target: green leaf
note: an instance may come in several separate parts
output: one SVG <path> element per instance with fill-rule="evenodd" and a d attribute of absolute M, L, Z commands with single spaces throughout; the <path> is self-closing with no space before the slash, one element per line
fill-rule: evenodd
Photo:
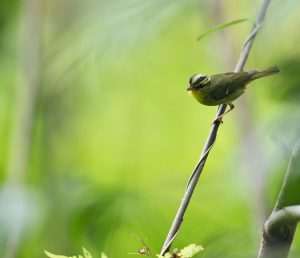
<path fill-rule="evenodd" d="M 83 251 L 84 257 L 80 255 L 76 256 L 72 256 L 56 255 L 51 253 L 45 250 L 46 251 L 44 251 L 47 256 L 51 258 L 93 258 L 89 251 L 87 250 L 83 247 Z M 101 258 L 108 258 L 105 256 L 101 256 Z"/>
<path fill-rule="evenodd" d="M 208 35 L 212 33 L 223 29 L 228 27 L 247 21 L 251 21 L 248 19 L 237 19 L 235 20 L 234 20 L 224 23 L 218 25 L 212 28 L 200 35 L 197 39 L 199 41 Z"/>
<path fill-rule="evenodd" d="M 157 254 L 156 256 L 159 258 L 170 258 L 175 257 L 186 258 L 190 258 L 197 254 L 199 252 L 205 249 L 200 245 L 192 244 L 190 244 L 190 245 L 181 249 L 179 253 L 178 252 L 178 251 L 175 252 L 176 249 L 174 249 L 173 254 L 170 254 L 168 251 L 167 253 L 163 255 Z"/>
<path fill-rule="evenodd" d="M 70 256 L 72 257 L 61 255 L 56 255 L 49 252 L 45 250 L 44 251 L 45 253 L 48 257 L 53 258 L 76 258 L 76 256 Z"/>
<path fill-rule="evenodd" d="M 92 256 L 88 250 L 87 250 L 83 247 L 82 246 L 83 250 L 84 258 L 92 258 Z"/>
<path fill-rule="evenodd" d="M 200 245 L 192 244 L 190 244 L 190 245 L 184 248 L 180 251 L 180 254 L 179 252 L 181 258 L 190 258 L 192 257 L 199 252 L 205 249 Z"/>
<path fill-rule="evenodd" d="M 109 258 L 106 256 L 107 255 L 102 252 L 101 254 L 101 258 Z"/>

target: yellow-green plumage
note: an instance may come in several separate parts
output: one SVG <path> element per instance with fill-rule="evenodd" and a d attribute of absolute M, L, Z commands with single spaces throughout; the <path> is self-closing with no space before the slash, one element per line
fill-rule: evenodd
<path fill-rule="evenodd" d="M 190 95 L 192 95 L 196 100 L 202 104 L 206 105 L 211 106 L 222 104 L 229 104 L 233 107 L 232 102 L 244 93 L 247 84 L 259 78 L 277 73 L 280 71 L 277 67 L 273 67 L 260 71 L 256 70 L 252 70 L 247 72 L 230 73 L 218 74 L 210 76 L 200 75 L 193 75 L 190 79 L 190 85 L 188 89 Z"/>

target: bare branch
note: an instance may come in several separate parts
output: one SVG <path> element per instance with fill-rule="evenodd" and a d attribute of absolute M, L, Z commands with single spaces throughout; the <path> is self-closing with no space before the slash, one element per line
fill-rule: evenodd
<path fill-rule="evenodd" d="M 207 139 L 200 158 L 189 180 L 186 191 L 184 194 L 183 198 L 176 215 L 168 234 L 160 254 L 163 255 L 168 252 L 181 226 L 183 219 L 185 213 L 193 193 L 203 169 L 204 166 L 209 153 L 216 139 L 217 134 L 220 123 L 214 123 L 211 127 L 211 129 Z M 253 26 L 251 32 L 246 41 L 241 52 L 240 56 L 234 71 L 237 72 L 242 71 L 249 54 L 251 47 L 264 19 L 266 11 L 271 0 L 265 0 L 261 8 L 259 13 L 256 18 L 256 22 Z M 224 104 L 219 106 L 216 115 L 217 118 L 224 113 L 227 105 Z"/>
<path fill-rule="evenodd" d="M 272 231 L 276 231 L 282 227 L 283 225 L 291 223 L 296 223 L 300 221 L 300 205 L 295 205 L 293 206 L 289 206 L 277 211 L 273 212 L 265 224 L 265 228 L 267 232 L 267 234 L 272 234 Z"/>
<path fill-rule="evenodd" d="M 293 151 L 281 190 L 276 204 L 274 210 L 264 226 L 263 234 L 260 248 L 258 258 L 283 258 L 288 257 L 289 252 L 294 236 L 297 224 L 300 218 L 300 187 L 299 189 L 300 181 L 300 139 L 296 144 Z"/>

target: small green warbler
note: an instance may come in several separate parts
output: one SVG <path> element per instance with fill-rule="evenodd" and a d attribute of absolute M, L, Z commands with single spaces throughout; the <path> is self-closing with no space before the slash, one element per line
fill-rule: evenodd
<path fill-rule="evenodd" d="M 267 76 L 274 74 L 279 73 L 278 67 L 271 67 L 264 70 L 251 70 L 247 72 L 234 72 L 212 75 L 210 76 L 199 74 L 192 75 L 189 80 L 189 86 L 187 90 L 196 100 L 202 104 L 209 106 L 213 106 L 223 104 L 229 105 L 230 109 L 215 119 L 214 123 L 218 122 L 222 122 L 223 116 L 235 108 L 232 102 L 244 93 L 246 88 L 246 85 L 255 80 L 262 77 Z"/>

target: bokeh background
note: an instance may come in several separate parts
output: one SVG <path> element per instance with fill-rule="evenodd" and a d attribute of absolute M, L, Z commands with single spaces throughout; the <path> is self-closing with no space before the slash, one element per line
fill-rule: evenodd
<path fill-rule="evenodd" d="M 131 257 L 130 252 L 136 252 L 143 246 L 129 231 L 145 239 L 154 254 L 159 252 L 180 202 L 188 179 L 199 157 L 217 108 L 201 106 L 186 93 L 189 76 L 195 73 L 212 74 L 233 70 L 243 43 L 247 37 L 262 1 L 206 0 L 117 0 L 113 1 L 47 0 L 1 0 L 0 17 L 0 168 L 1 187 L 0 196 L 0 256 L 7 258 L 29 258 L 46 257 L 43 250 L 66 255 L 80 254 L 83 245 L 97 258 L 102 250 L 110 257 Z M 262 68 L 277 65 L 282 70 L 279 75 L 256 81 L 236 103 L 236 109 L 226 117 L 186 214 L 183 226 L 173 246 L 181 248 L 191 243 L 203 244 L 205 250 L 196 257 L 233 258 L 255 257 L 258 250 L 263 222 L 270 212 L 276 199 L 294 142 L 300 135 L 300 76 L 300 35 L 299 0 L 272 0 L 264 25 L 255 42 L 245 69 Z M 250 20 L 207 36 L 198 42 L 197 37 L 218 24 L 241 18 Z M 296 234 L 291 257 L 300 257 L 300 235 Z"/>

